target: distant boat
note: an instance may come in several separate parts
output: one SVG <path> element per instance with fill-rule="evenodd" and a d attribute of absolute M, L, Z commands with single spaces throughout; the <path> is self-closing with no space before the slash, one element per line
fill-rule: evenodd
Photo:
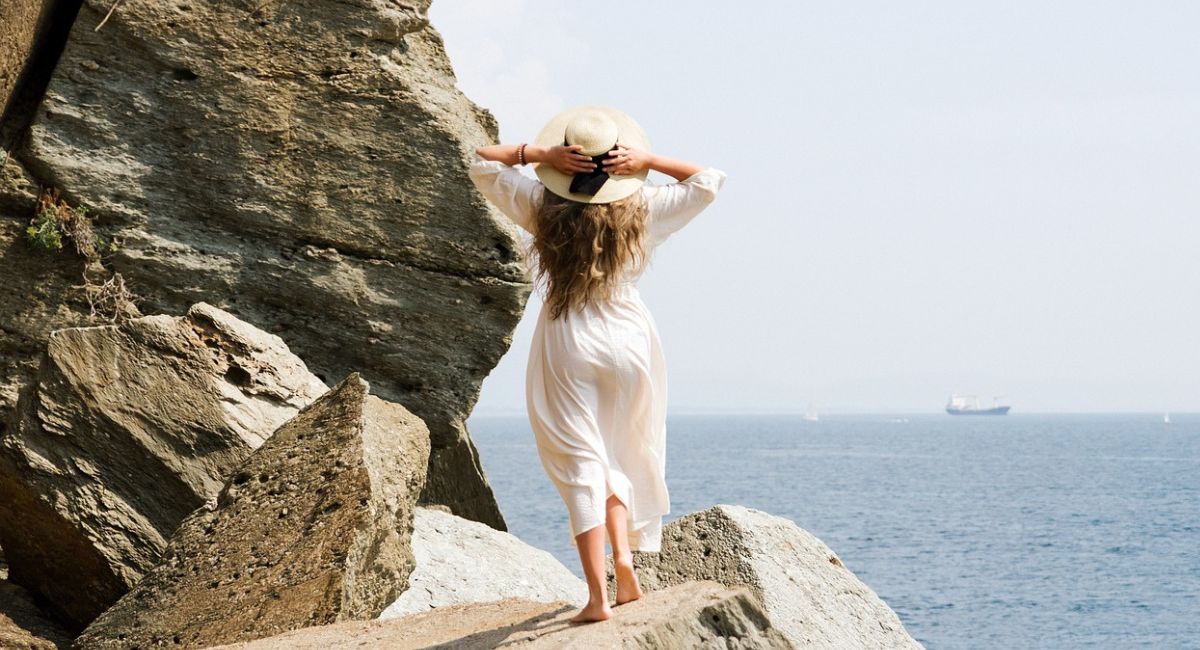
<path fill-rule="evenodd" d="M 1000 405 L 998 397 L 993 399 L 993 407 L 981 407 L 978 396 L 968 395 L 952 394 L 946 407 L 946 412 L 951 415 L 1006 415 L 1012 406 L 1006 405 Z"/>
<path fill-rule="evenodd" d="M 1171 424 L 1169 413 L 1164 413 L 1163 420 L 1164 424 Z"/>
<path fill-rule="evenodd" d="M 806 412 L 802 416 L 803 421 L 815 422 L 819 421 L 819 417 L 811 401 L 808 405 Z"/>

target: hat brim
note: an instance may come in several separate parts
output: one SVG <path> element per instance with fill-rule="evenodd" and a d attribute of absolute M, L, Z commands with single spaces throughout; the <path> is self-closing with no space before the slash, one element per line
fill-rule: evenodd
<path fill-rule="evenodd" d="M 549 164 L 535 163 L 535 172 L 546 189 L 561 197 L 584 203 L 609 203 L 629 196 L 638 191 L 646 181 L 648 170 L 643 170 L 631 175 L 611 175 L 595 195 L 591 195 L 569 192 L 573 175 L 561 172 Z M 618 125 L 618 143 L 633 148 L 649 151 L 649 144 L 644 131 L 628 114 L 616 109 L 598 106 L 581 106 L 563 111 L 551 119 L 532 142 L 538 146 L 549 147 L 563 145 L 567 125 L 582 111 L 600 111 Z"/>

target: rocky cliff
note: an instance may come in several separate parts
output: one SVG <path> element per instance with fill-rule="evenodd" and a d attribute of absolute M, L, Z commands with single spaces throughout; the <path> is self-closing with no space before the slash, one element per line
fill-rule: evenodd
<path fill-rule="evenodd" d="M 661 557 L 638 557 L 647 595 L 598 625 L 567 624 L 585 596 L 582 583 L 551 557 L 508 534 L 464 424 L 484 378 L 506 350 L 530 287 L 513 226 L 492 213 L 466 179 L 469 151 L 497 134 L 493 119 L 458 92 L 439 38 L 426 19 L 427 0 L 316 0 L 300 3 L 247 0 L 12 0 L 0 29 L 0 279 L 0 542 L 12 576 L 0 575 L 0 645 L 37 648 L 209 647 L 497 647 L 914 647 L 893 613 L 820 542 L 785 520 L 729 506 L 698 513 L 671 525 Z"/>
<path fill-rule="evenodd" d="M 504 528 L 464 423 L 483 380 L 506 349 L 530 288 L 514 234 L 463 181 L 470 150 L 495 138 L 495 121 L 458 92 L 441 41 L 426 19 L 427 2 L 408 0 L 289 3 L 127 0 L 84 0 L 40 103 L 5 113 L 6 125 L 29 124 L 13 142 L 0 204 L 6 290 L 0 304 L 0 407 L 12 408 L 18 389 L 31 378 L 37 350 L 51 329 L 88 322 L 91 310 L 79 285 L 87 260 L 29 250 L 22 238 L 40 185 L 58 188 L 68 206 L 85 209 L 99 240 L 113 243 L 91 271 L 95 284 L 119 275 L 140 313 L 181 313 L 198 301 L 211 303 L 282 337 L 326 383 L 360 371 L 380 395 L 406 406 L 429 424 L 433 445 L 424 502 L 447 504 L 456 514 Z"/>

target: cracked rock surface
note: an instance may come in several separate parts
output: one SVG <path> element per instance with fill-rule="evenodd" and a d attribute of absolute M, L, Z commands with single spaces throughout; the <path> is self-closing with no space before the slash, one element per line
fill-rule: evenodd
<path fill-rule="evenodd" d="M 0 541 L 10 568 L 10 579 L 47 598 L 56 614 L 80 629 L 134 585 L 158 561 L 168 538 L 182 520 L 219 490 L 231 470 L 301 408 L 325 392 L 326 388 L 278 338 L 260 331 L 214 307 L 201 302 L 181 317 L 155 316 L 135 319 L 122 325 L 57 330 L 51 334 L 36 381 L 22 395 L 14 417 L 0 433 Z"/>
<path fill-rule="evenodd" d="M 369 386 L 355 373 L 300 412 L 236 468 L 217 496 L 185 519 L 172 538 L 160 564 L 76 639 L 74 648 L 199 647 L 250 640 L 309 626 L 375 618 L 405 588 L 414 563 L 410 544 L 414 503 L 424 484 L 429 451 L 428 430 L 420 419 L 402 407 L 369 394 Z"/>

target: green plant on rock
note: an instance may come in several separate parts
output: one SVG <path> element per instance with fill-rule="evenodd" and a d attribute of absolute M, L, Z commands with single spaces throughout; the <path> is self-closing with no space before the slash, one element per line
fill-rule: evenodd
<path fill-rule="evenodd" d="M 26 230 L 27 237 L 31 244 L 38 248 L 49 251 L 61 250 L 63 246 L 62 235 L 58 221 L 52 213 L 42 211 L 36 215 Z"/>
<path fill-rule="evenodd" d="M 95 241 L 96 250 L 101 255 L 109 255 L 116 252 L 118 249 L 118 245 L 115 239 L 106 240 L 100 236 L 96 236 Z"/>
<path fill-rule="evenodd" d="M 134 294 L 127 287 L 120 273 L 111 273 L 105 268 L 102 258 L 116 251 L 119 247 L 115 239 L 106 240 L 95 233 L 86 206 L 73 208 L 52 188 L 45 188 L 39 197 L 36 212 L 26 231 L 28 239 L 33 246 L 48 251 L 62 250 L 65 238 L 71 241 L 77 254 L 86 262 L 83 274 L 83 288 L 90 310 L 90 317 L 94 320 L 117 323 L 139 315 Z"/>
<path fill-rule="evenodd" d="M 77 253 L 89 262 L 99 261 L 102 256 L 113 253 L 117 250 L 116 240 L 106 240 L 96 234 L 86 206 L 73 208 L 60 197 L 58 190 L 51 188 L 44 188 L 39 198 L 35 215 L 26 231 L 29 241 L 36 247 L 50 251 L 62 250 L 64 237 L 72 242 Z"/>

